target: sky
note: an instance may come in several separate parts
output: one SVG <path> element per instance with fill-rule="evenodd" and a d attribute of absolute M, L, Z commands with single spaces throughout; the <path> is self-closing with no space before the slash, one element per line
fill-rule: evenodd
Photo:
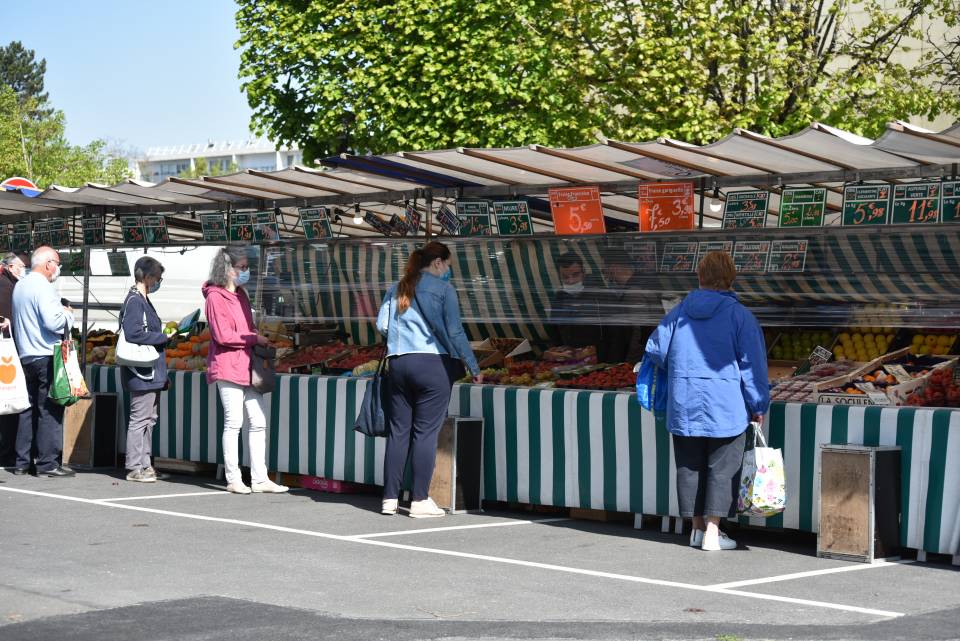
<path fill-rule="evenodd" d="M 239 54 L 233 46 L 238 37 L 234 16 L 236 9 L 234 0 L 155 0 L 148 2 L 129 0 L 0 0 L 0 46 L 17 39 L 47 62 L 45 89 L 53 106 L 66 114 L 66 135 L 72 144 L 84 145 L 97 138 L 144 152 L 148 147 L 248 139 L 251 112 L 238 80 Z"/>

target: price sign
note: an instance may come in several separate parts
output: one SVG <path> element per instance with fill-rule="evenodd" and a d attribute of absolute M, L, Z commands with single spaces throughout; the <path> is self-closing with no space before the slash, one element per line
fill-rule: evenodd
<path fill-rule="evenodd" d="M 390 236 L 392 230 L 390 226 L 378 216 L 372 212 L 367 212 L 364 217 L 364 221 L 376 230 L 386 236 Z"/>
<path fill-rule="evenodd" d="M 11 237 L 10 232 L 10 226 L 3 223 L 0 227 L 0 247 L 6 248 L 10 248 Z"/>
<path fill-rule="evenodd" d="M 150 245 L 165 244 L 169 243 L 169 238 L 165 216 L 151 216 L 142 216 L 142 224 L 145 244 Z"/>
<path fill-rule="evenodd" d="M 84 245 L 105 245 L 105 229 L 104 218 L 101 216 L 84 216 L 82 220 L 83 238 Z"/>
<path fill-rule="evenodd" d="M 785 188 L 782 193 L 780 202 L 779 221 L 779 227 L 822 227 L 826 203 L 826 188 Z"/>
<path fill-rule="evenodd" d="M 808 246 L 808 240 L 773 240 L 771 244 L 767 272 L 804 272 L 805 264 Z"/>
<path fill-rule="evenodd" d="M 391 231 L 399 233 L 402 236 L 406 236 L 408 229 L 404 219 L 398 214 L 393 214 L 388 223 Z"/>
<path fill-rule="evenodd" d="M 84 256 L 83 252 L 63 252 L 60 254 L 61 262 L 61 274 L 67 276 L 81 276 L 85 273 Z"/>
<path fill-rule="evenodd" d="M 490 219 L 490 207 L 488 202 L 476 201 L 455 201 L 456 212 L 461 222 L 460 231 L 460 236 L 487 236 L 492 235 L 492 231 Z"/>
<path fill-rule="evenodd" d="M 707 253 L 714 251 L 721 251 L 729 254 L 733 253 L 734 244 L 733 241 L 711 241 L 707 242 L 699 242 L 698 245 L 697 254 L 694 268 L 698 267 L 700 262 Z"/>
<path fill-rule="evenodd" d="M 844 197 L 842 215 L 842 226 L 882 225 L 887 223 L 888 219 L 890 189 L 889 185 L 865 185 L 861 186 L 849 186 L 844 189 Z"/>
<path fill-rule="evenodd" d="M 13 223 L 13 230 L 10 239 L 10 245 L 12 250 L 18 252 L 30 250 L 32 237 L 31 230 L 31 223 L 27 221 Z"/>
<path fill-rule="evenodd" d="M 209 242 L 227 242 L 228 238 L 227 230 L 224 216 L 221 214 L 201 214 L 200 217 L 203 236 L 203 240 Z"/>
<path fill-rule="evenodd" d="M 504 201 L 494 203 L 494 212 L 497 222 L 498 232 L 501 236 L 522 235 L 533 235 L 531 218 L 526 201 Z"/>
<path fill-rule="evenodd" d="M 300 222 L 305 238 L 310 240 L 332 238 L 333 234 L 329 216 L 329 210 L 325 207 L 317 208 L 303 208 L 299 210 Z"/>
<path fill-rule="evenodd" d="M 724 204 L 722 225 L 724 229 L 739 228 L 764 228 L 766 223 L 769 195 L 767 191 L 735 191 L 727 194 Z"/>
<path fill-rule="evenodd" d="M 47 224 L 48 242 L 51 246 L 60 248 L 71 246 L 71 236 L 67 219 L 63 218 L 55 218 L 53 219 L 48 219 Z"/>
<path fill-rule="evenodd" d="M 573 188 L 552 188 L 548 190 L 550 205 L 555 227 L 555 233 L 559 235 L 598 234 L 605 233 L 605 224 L 599 187 L 575 187 Z"/>
<path fill-rule="evenodd" d="M 766 269 L 771 245 L 771 241 L 740 241 L 736 243 L 733 254 L 736 271 L 740 273 L 763 273 Z"/>
<path fill-rule="evenodd" d="M 131 274 L 126 253 L 122 252 L 111 252 L 107 255 L 112 277 L 113 276 L 130 276 Z"/>
<path fill-rule="evenodd" d="M 642 272 L 653 272 L 657 271 L 657 247 L 656 242 L 648 241 L 628 241 L 624 243 L 624 249 L 630 257 L 634 260 L 636 269 Z"/>
<path fill-rule="evenodd" d="M 940 183 L 926 182 L 894 185 L 891 224 L 916 224 L 935 223 L 939 222 L 940 202 Z"/>
<path fill-rule="evenodd" d="M 695 267 L 695 262 L 697 257 L 698 247 L 698 242 L 674 242 L 665 244 L 660 271 L 663 272 L 693 272 Z"/>
<path fill-rule="evenodd" d="M 442 205 L 437 214 L 437 219 L 445 233 L 452 236 L 456 236 L 460 234 L 461 225 L 461 221 L 459 217 L 445 205 Z"/>
<path fill-rule="evenodd" d="M 941 200 L 942 222 L 947 223 L 960 223 L 960 182 L 944 182 L 942 185 Z"/>
<path fill-rule="evenodd" d="M 408 233 L 415 235 L 420 231 L 421 215 L 419 211 L 412 206 L 409 205 L 405 208 L 403 221 Z"/>
<path fill-rule="evenodd" d="M 229 236 L 231 242 L 252 242 L 254 239 L 254 224 L 255 218 L 253 214 L 247 214 L 235 213 L 230 215 L 229 224 Z"/>
<path fill-rule="evenodd" d="M 640 183 L 638 193 L 640 232 L 650 232 L 676 230 L 694 230 L 694 184 L 690 182 L 678 182 L 676 183 Z"/>
<path fill-rule="evenodd" d="M 37 247 L 50 244 L 48 229 L 48 220 L 37 220 L 33 226 L 33 246 Z"/>
<path fill-rule="evenodd" d="M 266 212 L 257 212 L 254 216 L 254 229 L 254 242 L 260 242 L 280 239 L 279 230 L 274 211 L 268 211 Z"/>
<path fill-rule="evenodd" d="M 123 239 L 125 244 L 142 244 L 145 242 L 144 231 L 141 218 L 137 216 L 124 216 L 120 218 Z"/>

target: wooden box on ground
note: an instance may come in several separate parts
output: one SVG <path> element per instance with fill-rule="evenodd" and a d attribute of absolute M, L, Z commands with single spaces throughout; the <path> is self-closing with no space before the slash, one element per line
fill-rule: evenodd
<path fill-rule="evenodd" d="M 452 513 L 481 510 L 481 480 L 483 433 L 483 419 L 475 418 L 450 416 L 445 421 L 439 433 L 435 468 L 428 493 L 438 506 Z"/>
<path fill-rule="evenodd" d="M 825 445 L 820 446 L 820 517 L 817 555 L 822 557 L 869 562 L 879 558 L 889 558 L 899 554 L 900 468 L 900 447 L 875 447 L 856 445 Z"/>
<path fill-rule="evenodd" d="M 63 448 L 62 459 L 65 464 L 81 468 L 88 467 L 115 467 L 117 462 L 118 442 L 118 417 L 117 396 L 112 394 L 97 394 L 89 398 L 83 398 L 73 405 L 65 408 L 63 428 Z"/>

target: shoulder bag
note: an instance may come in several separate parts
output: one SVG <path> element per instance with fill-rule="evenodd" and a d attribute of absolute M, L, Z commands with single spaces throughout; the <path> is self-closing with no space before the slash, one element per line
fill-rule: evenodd
<path fill-rule="evenodd" d="M 151 345 L 141 345 L 129 342 L 125 336 L 122 325 L 125 310 L 130 298 L 129 295 L 120 316 L 120 328 L 116 348 L 116 363 L 120 365 L 137 368 L 152 368 L 158 360 L 160 355 L 156 348 Z M 143 326 L 146 331 L 147 325 L 146 315 L 144 311 L 143 320 Z"/>
<path fill-rule="evenodd" d="M 251 357 L 251 384 L 254 389 L 262 394 L 270 393 L 275 390 L 276 382 L 275 361 L 276 349 L 270 346 L 254 345 Z"/>

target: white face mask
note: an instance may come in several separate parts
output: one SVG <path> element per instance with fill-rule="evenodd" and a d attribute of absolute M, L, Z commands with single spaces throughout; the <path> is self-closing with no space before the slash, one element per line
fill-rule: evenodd
<path fill-rule="evenodd" d="M 51 279 L 51 283 L 55 281 L 60 277 L 61 273 L 61 267 L 62 266 L 58 265 Z"/>
<path fill-rule="evenodd" d="M 577 295 L 581 294 L 584 290 L 584 285 L 582 281 L 581 282 L 570 284 L 562 283 L 562 290 L 566 293 L 572 295 Z"/>

